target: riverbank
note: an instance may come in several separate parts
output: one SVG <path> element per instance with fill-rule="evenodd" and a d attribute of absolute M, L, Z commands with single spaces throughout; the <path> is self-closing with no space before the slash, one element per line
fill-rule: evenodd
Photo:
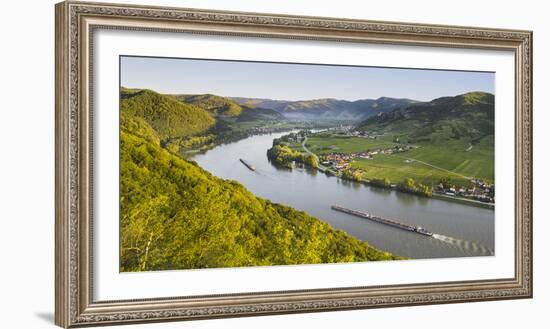
<path fill-rule="evenodd" d="M 259 136 L 270 135 L 276 133 L 289 133 L 300 130 L 316 131 L 320 129 L 324 129 L 325 125 L 320 125 L 318 126 L 301 122 L 295 122 L 289 121 L 284 123 L 284 125 L 264 126 L 259 127 L 255 126 L 251 128 L 243 130 L 236 130 L 215 134 L 215 138 L 207 143 L 191 149 L 181 149 L 177 152 L 173 152 L 181 155 L 185 157 L 186 155 L 191 156 L 194 154 L 198 154 L 203 153 L 221 145 L 234 143 L 247 138 L 255 136 Z"/>
<path fill-rule="evenodd" d="M 379 188 L 390 190 L 394 190 L 401 193 L 411 194 L 420 197 L 437 199 L 467 205 L 481 208 L 490 209 L 494 209 L 494 203 L 487 203 L 475 200 L 441 194 L 439 193 L 434 193 L 430 196 L 424 195 L 420 195 L 416 193 L 399 190 L 396 186 L 392 186 L 386 187 L 379 184 L 374 184 L 370 181 L 366 179 L 356 180 L 358 179 L 350 179 L 337 174 L 331 171 L 325 172 L 318 170 L 324 173 L 328 176 L 335 176 L 341 179 L 353 182 L 361 183 L 367 185 Z"/>
<path fill-rule="evenodd" d="M 493 209 L 495 208 L 495 204 L 469 199 L 453 196 L 446 195 L 438 193 L 434 193 L 431 197 L 442 200 L 460 203 L 477 207 L 489 209 Z"/>
<path fill-rule="evenodd" d="M 394 190 L 398 192 L 415 195 L 419 197 L 432 198 L 462 204 L 481 208 L 490 209 L 494 209 L 494 203 L 488 203 L 475 200 L 441 194 L 436 192 L 431 194 L 431 196 L 423 195 L 411 192 L 400 190 L 394 185 L 388 187 L 377 184 L 373 184 L 370 180 L 364 179 L 359 180 L 355 179 L 350 179 L 332 172 L 333 171 L 329 171 L 329 173 L 323 172 L 329 176 L 335 176 L 341 179 L 349 181 L 356 182 L 375 187 L 390 190 Z"/>

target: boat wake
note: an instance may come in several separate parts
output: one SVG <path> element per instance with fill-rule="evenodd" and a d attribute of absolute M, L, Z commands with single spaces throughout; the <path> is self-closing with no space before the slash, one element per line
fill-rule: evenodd
<path fill-rule="evenodd" d="M 254 173 L 260 176 L 266 177 L 267 178 L 271 180 L 278 180 L 279 178 L 272 174 L 267 171 L 266 171 L 261 168 L 256 168 L 256 169 Z"/>
<path fill-rule="evenodd" d="M 472 255 L 490 256 L 494 255 L 494 251 L 490 249 L 473 242 L 459 239 L 447 236 L 440 234 L 434 234 L 432 237 L 438 240 L 451 244 L 451 245 Z"/>

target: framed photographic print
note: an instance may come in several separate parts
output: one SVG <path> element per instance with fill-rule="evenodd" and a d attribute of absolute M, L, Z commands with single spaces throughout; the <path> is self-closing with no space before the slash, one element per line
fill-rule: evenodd
<path fill-rule="evenodd" d="M 56 324 L 63 327 L 323 311 L 521 298 L 532 296 L 532 72 L 532 32 L 526 31 L 184 9 L 65 1 L 56 5 Z"/>

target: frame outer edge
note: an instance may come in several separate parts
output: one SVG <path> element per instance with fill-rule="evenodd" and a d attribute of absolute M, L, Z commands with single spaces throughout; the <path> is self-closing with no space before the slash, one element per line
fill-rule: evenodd
<path fill-rule="evenodd" d="M 68 233 L 69 217 L 69 206 L 68 169 L 70 164 L 68 158 L 69 125 L 68 120 L 69 116 L 68 91 L 69 86 L 68 75 L 68 21 L 67 4 L 63 2 L 55 4 L 55 311 L 54 322 L 57 326 L 68 328 L 70 323 L 69 314 L 70 300 L 69 277 L 69 237 Z"/>
<path fill-rule="evenodd" d="M 529 239 L 528 246 L 529 250 L 528 254 L 529 258 L 526 271 L 527 270 L 529 277 L 528 298 L 533 298 L 534 290 L 534 260 L 533 241 L 534 237 L 533 230 L 533 186 L 534 182 L 533 175 L 533 154 L 534 124 L 533 97 L 533 74 L 534 70 L 533 51 L 533 43 L 534 35 L 533 31 L 529 31 L 527 37 L 527 43 L 529 50 L 526 61 L 527 61 L 526 65 L 529 69 L 527 76 L 527 80 L 526 84 L 530 90 L 524 94 L 528 99 L 529 108 L 528 109 L 529 116 L 528 121 L 529 126 L 528 130 L 529 136 L 528 140 L 529 144 L 527 149 L 528 155 L 529 166 L 526 179 L 529 183 L 528 191 L 525 192 L 529 198 L 529 201 L 527 205 L 529 214 L 527 218 L 529 221 L 528 225 L 529 233 L 528 235 Z"/>
<path fill-rule="evenodd" d="M 330 18 L 290 16 L 269 14 L 211 11 L 193 9 L 107 4 L 67 0 L 55 6 L 55 62 L 56 71 L 55 89 L 56 93 L 55 168 L 55 210 L 56 222 L 55 233 L 56 259 L 55 324 L 64 328 L 99 325 L 156 322 L 273 314 L 279 314 L 447 303 L 503 299 L 529 298 L 533 295 L 532 272 L 532 49 L 533 36 L 531 31 L 508 30 L 353 20 Z M 338 39 L 320 31 L 331 31 L 351 35 L 350 39 L 370 39 L 356 36 L 365 33 L 371 34 L 370 41 L 385 43 L 379 36 L 412 35 L 412 39 L 397 37 L 387 42 L 418 44 L 457 46 L 486 48 L 482 41 L 493 40 L 496 48 L 514 48 L 521 59 L 516 66 L 522 88 L 516 89 L 522 100 L 516 103 L 522 120 L 515 125 L 521 131 L 515 136 L 520 153 L 515 156 L 522 169 L 518 174 L 524 182 L 518 182 L 520 202 L 519 206 L 521 253 L 516 263 L 520 270 L 511 287 L 462 291 L 404 293 L 394 296 L 365 296 L 354 298 L 343 297 L 320 300 L 304 300 L 243 305 L 235 304 L 200 307 L 165 307 L 153 309 L 151 304 L 145 303 L 145 309 L 116 309 L 117 303 L 104 305 L 105 310 L 94 310 L 94 305 L 87 298 L 89 291 L 86 262 L 88 246 L 82 236 L 87 229 L 87 213 L 80 211 L 89 205 L 79 199 L 85 196 L 86 180 L 79 174 L 86 174 L 87 166 L 81 164 L 89 158 L 82 154 L 90 151 L 82 142 L 87 140 L 87 118 L 83 118 L 82 107 L 87 105 L 87 88 L 83 88 L 86 66 L 82 64 L 87 54 L 81 52 L 83 33 L 80 18 L 88 16 L 138 18 L 162 20 L 166 22 L 182 21 L 201 24 L 212 23 L 227 26 L 227 35 L 248 34 L 250 29 L 263 29 L 257 34 L 269 36 L 264 27 L 274 26 L 280 29 L 290 24 L 289 29 L 310 32 L 299 35 L 299 39 L 322 38 Z M 273 37 L 294 38 L 283 30 L 281 34 L 273 33 Z M 236 27 L 248 27 L 240 32 Z"/>

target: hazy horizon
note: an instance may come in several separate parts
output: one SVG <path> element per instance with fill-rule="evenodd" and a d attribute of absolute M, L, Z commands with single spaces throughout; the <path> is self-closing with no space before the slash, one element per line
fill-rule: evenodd
<path fill-rule="evenodd" d="M 393 68 L 315 64 L 303 64 L 218 60 L 120 56 L 120 86 L 128 88 L 149 89 L 166 94 L 212 94 L 225 97 L 255 98 L 288 101 L 302 101 L 324 99 L 333 99 L 351 101 L 366 99 L 377 99 L 381 97 L 404 98 L 420 101 L 429 101 L 439 97 L 452 96 L 478 91 L 494 94 L 494 72 L 457 71 L 425 69 Z"/>

